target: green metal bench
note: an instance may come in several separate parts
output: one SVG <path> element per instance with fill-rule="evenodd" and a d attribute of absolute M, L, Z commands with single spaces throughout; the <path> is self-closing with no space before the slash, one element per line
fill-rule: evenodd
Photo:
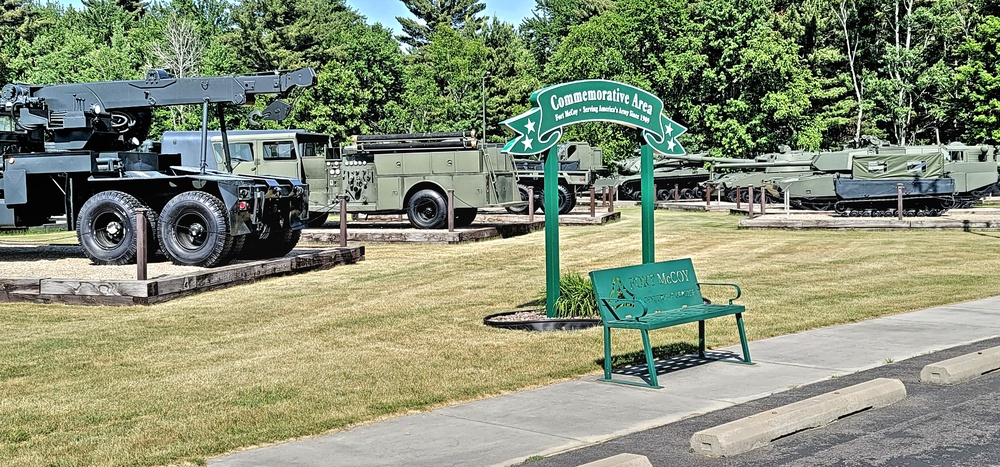
<path fill-rule="evenodd" d="M 697 321 L 699 325 L 699 355 L 705 359 L 705 320 L 728 315 L 735 315 L 743 352 L 743 363 L 752 364 L 750 357 L 742 316 L 746 307 L 732 303 L 741 296 L 741 290 L 736 284 L 698 283 L 690 258 L 681 259 L 589 272 L 604 327 L 604 380 L 617 383 L 641 385 L 630 381 L 612 380 L 611 345 L 611 328 L 636 329 L 641 332 L 649 375 L 649 386 L 659 388 L 648 331 Z M 701 286 L 722 286 L 735 288 L 736 296 L 729 299 L 729 304 L 706 304 L 701 293 Z"/>

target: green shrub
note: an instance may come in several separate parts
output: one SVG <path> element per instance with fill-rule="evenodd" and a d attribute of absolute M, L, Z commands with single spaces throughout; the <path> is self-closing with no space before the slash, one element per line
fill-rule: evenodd
<path fill-rule="evenodd" d="M 557 316 L 567 318 L 594 318 L 599 317 L 599 313 L 596 300 L 593 293 L 590 280 L 577 273 L 567 273 L 562 276 L 560 283 L 560 295 L 555 304 L 555 311 Z M 541 303 L 545 302 L 546 291 L 542 289 L 541 294 Z"/>

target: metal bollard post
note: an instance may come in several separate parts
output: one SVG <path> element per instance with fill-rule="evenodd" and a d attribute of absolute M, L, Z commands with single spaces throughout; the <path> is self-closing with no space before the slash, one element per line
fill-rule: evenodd
<path fill-rule="evenodd" d="M 748 204 L 748 217 L 752 219 L 754 216 L 754 201 L 753 197 L 754 197 L 753 185 L 749 185 L 748 188 L 749 201 Z"/>
<path fill-rule="evenodd" d="M 447 214 L 447 224 L 449 233 L 454 231 L 454 189 L 447 189 L 447 201 L 448 205 Z"/>
<path fill-rule="evenodd" d="M 602 199 L 601 197 L 602 201 L 601 207 L 603 208 L 607 206 L 608 198 L 608 193 L 609 187 L 602 187 L 602 194 L 601 192 Z"/>
<path fill-rule="evenodd" d="M 613 214 L 614 210 L 614 204 L 617 194 L 617 189 L 613 189 L 609 188 L 609 207 L 608 212 Z"/>
<path fill-rule="evenodd" d="M 339 219 L 340 234 L 339 239 L 340 247 L 347 247 L 347 195 L 339 195 L 340 202 Z"/>
<path fill-rule="evenodd" d="M 788 218 L 790 213 L 790 193 L 787 189 L 784 192 L 784 202 L 785 208 L 786 218 Z"/>
<path fill-rule="evenodd" d="M 535 204 L 534 203 L 534 187 L 528 187 L 528 219 L 529 223 L 533 223 L 534 221 Z"/>
<path fill-rule="evenodd" d="M 591 218 L 596 217 L 596 190 L 593 186 L 590 189 L 590 214 Z"/>
<path fill-rule="evenodd" d="M 711 206 L 711 198 L 712 190 L 711 185 L 706 184 L 706 206 L 709 207 Z"/>
<path fill-rule="evenodd" d="M 766 214 L 766 199 L 767 199 L 765 190 L 763 186 L 761 186 L 760 191 L 760 213 L 762 216 Z"/>
<path fill-rule="evenodd" d="M 736 208 L 738 211 L 741 207 L 741 187 L 737 186 L 736 189 Z"/>
<path fill-rule="evenodd" d="M 147 216 L 148 209 L 144 208 L 137 208 L 135 218 L 137 255 L 136 259 L 137 271 L 137 280 L 147 280 L 147 268 Z"/>
<path fill-rule="evenodd" d="M 717 200 L 720 205 L 722 201 L 722 192 L 725 190 L 721 189 L 719 190 L 717 190 Z"/>
<path fill-rule="evenodd" d="M 896 187 L 897 189 L 897 206 L 898 220 L 901 221 L 903 220 L 903 193 L 904 185 L 901 183 L 897 183 Z"/>
<path fill-rule="evenodd" d="M 675 184 L 674 191 L 674 201 L 679 201 L 679 185 L 677 184 Z"/>

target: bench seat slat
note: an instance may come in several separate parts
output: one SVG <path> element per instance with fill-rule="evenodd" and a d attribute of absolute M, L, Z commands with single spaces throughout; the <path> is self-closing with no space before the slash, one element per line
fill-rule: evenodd
<path fill-rule="evenodd" d="M 634 329 L 645 329 L 650 330 L 709 319 L 744 312 L 746 307 L 739 305 L 698 305 L 683 308 L 650 312 L 639 319 L 623 319 L 604 322 L 607 327 Z"/>

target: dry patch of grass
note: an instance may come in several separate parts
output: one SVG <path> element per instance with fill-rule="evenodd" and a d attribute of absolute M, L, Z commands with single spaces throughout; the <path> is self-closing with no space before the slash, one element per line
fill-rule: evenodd
<path fill-rule="evenodd" d="M 240 448 L 317 434 L 401 413 L 490 396 L 572 377 L 599 369 L 602 350 L 601 329 L 558 333 L 523 333 L 483 327 L 482 317 L 532 301 L 544 283 L 544 234 L 537 232 L 523 237 L 460 245 L 368 245 L 366 261 L 352 266 L 272 279 L 143 308 L 103 308 L 30 304 L 4 305 L 0 321 L 0 465 L 71 464 L 147 465 L 200 460 Z M 955 231 L 844 232 L 736 230 L 737 218 L 721 214 L 656 212 L 657 259 L 692 257 L 701 280 L 735 282 L 744 288 L 747 332 L 756 339 L 997 294 L 998 278 L 987 272 L 1000 269 L 1000 237 Z M 638 263 L 641 259 L 639 210 L 633 207 L 624 210 L 622 221 L 603 227 L 561 228 L 562 272 L 579 272 Z M 683 350 L 696 340 L 696 327 L 686 326 L 652 333 L 654 345 Z M 729 320 L 711 320 L 708 327 L 711 347 L 737 343 L 736 328 Z M 638 337 L 622 335 L 614 341 L 616 356 L 641 350 Z"/>

